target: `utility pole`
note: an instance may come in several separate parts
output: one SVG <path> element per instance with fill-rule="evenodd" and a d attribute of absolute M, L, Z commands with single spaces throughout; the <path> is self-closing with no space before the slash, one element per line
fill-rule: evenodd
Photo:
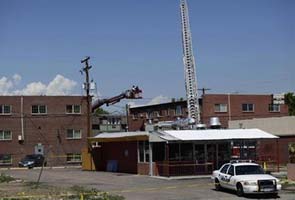
<path fill-rule="evenodd" d="M 202 91 L 202 95 L 205 95 L 206 91 L 211 90 L 210 88 L 201 88 L 197 90 Z"/>
<path fill-rule="evenodd" d="M 85 67 L 80 70 L 81 74 L 85 73 L 86 77 L 86 82 L 84 83 L 84 87 L 86 91 L 87 105 L 87 137 L 88 137 L 92 136 L 90 134 L 90 98 L 91 98 L 89 93 L 90 91 L 89 75 L 89 71 L 92 67 L 91 65 L 90 67 L 88 61 L 90 58 L 88 55 L 85 59 L 81 60 L 81 63 L 85 63 Z"/>

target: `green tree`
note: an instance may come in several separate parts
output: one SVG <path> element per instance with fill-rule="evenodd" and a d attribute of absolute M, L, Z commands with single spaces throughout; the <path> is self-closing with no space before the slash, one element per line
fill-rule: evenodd
<path fill-rule="evenodd" d="M 289 105 L 288 106 L 288 109 L 289 115 L 294 116 L 295 116 L 295 98 L 294 93 L 288 92 L 290 93 L 285 94 L 285 104 Z"/>
<path fill-rule="evenodd" d="M 99 115 L 108 114 L 109 114 L 109 112 L 101 108 L 97 108 L 95 111 L 95 114 Z"/>

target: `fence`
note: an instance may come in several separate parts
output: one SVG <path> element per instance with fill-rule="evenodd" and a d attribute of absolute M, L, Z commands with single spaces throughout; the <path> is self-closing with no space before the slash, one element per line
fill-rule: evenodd
<path fill-rule="evenodd" d="M 211 174 L 213 170 L 213 163 L 196 163 L 192 161 L 171 161 L 167 162 L 158 162 L 156 163 L 156 167 L 158 171 L 158 175 L 161 176 L 168 176 L 166 177 L 173 176 L 180 176 L 199 175 L 204 175 Z"/>

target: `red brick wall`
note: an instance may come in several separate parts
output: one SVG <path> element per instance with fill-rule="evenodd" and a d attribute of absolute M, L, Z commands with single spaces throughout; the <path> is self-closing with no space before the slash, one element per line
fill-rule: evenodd
<path fill-rule="evenodd" d="M 177 101 L 175 102 L 165 103 L 156 105 L 152 105 L 140 107 L 130 108 L 129 110 L 128 125 L 129 131 L 144 131 L 145 127 L 145 124 L 148 120 L 147 115 L 147 113 L 153 113 L 153 111 L 158 111 L 159 115 L 160 116 L 152 116 L 151 120 L 152 120 L 153 124 L 159 121 L 173 121 L 177 119 L 178 117 L 181 118 L 186 118 L 187 116 L 187 106 L 186 101 Z M 182 114 L 180 115 L 171 115 L 170 110 L 174 110 L 175 111 L 177 106 L 181 106 L 182 110 Z M 166 115 L 163 114 L 163 111 L 165 111 Z"/>
<path fill-rule="evenodd" d="M 272 102 L 272 95 L 241 95 L 233 94 L 229 95 L 221 94 L 220 95 L 216 94 L 207 94 L 203 96 L 202 115 L 202 121 L 208 125 L 211 117 L 219 117 L 220 121 L 221 121 L 222 127 L 228 127 L 228 121 L 230 117 L 232 121 L 233 120 L 238 120 L 256 118 L 276 117 L 283 116 L 288 116 L 288 109 L 287 105 L 281 105 L 280 112 L 269 112 L 269 106 Z M 227 104 L 228 106 L 227 108 L 228 112 L 221 113 L 214 111 L 214 104 Z M 242 112 L 242 103 L 250 103 L 254 104 L 254 112 Z M 230 101 L 230 106 L 228 105 Z M 230 114 L 229 112 L 230 108 Z"/>
<path fill-rule="evenodd" d="M 209 125 L 210 119 L 212 117 L 219 117 L 221 123 L 223 128 L 227 128 L 229 117 L 232 120 L 248 119 L 255 118 L 275 117 L 284 116 L 288 116 L 288 109 L 287 105 L 281 105 L 280 112 L 269 112 L 269 106 L 272 102 L 272 95 L 245 95 L 233 94 L 229 95 L 225 94 L 206 94 L 202 96 L 201 107 L 201 117 L 202 123 Z M 130 131 L 144 130 L 144 123 L 147 123 L 146 113 L 150 113 L 154 111 L 159 111 L 160 115 L 159 117 L 152 117 L 152 122 L 163 121 L 172 121 L 177 119 L 177 117 L 186 118 L 187 114 L 186 101 L 181 101 L 177 102 L 173 102 L 162 104 L 146 106 L 131 108 L 130 113 L 128 120 L 128 126 Z M 162 110 L 175 109 L 177 105 L 182 106 L 183 114 L 179 116 L 169 114 L 165 116 L 161 115 Z M 225 104 L 229 105 L 230 100 L 230 114 L 228 105 L 228 112 L 220 113 L 214 111 L 214 104 Z M 242 103 L 250 103 L 254 104 L 254 112 L 242 112 Z M 133 115 L 137 115 L 136 119 Z"/>
<path fill-rule="evenodd" d="M 23 96 L 24 110 L 24 142 L 20 144 L 18 141 L 18 135 L 22 135 L 21 126 L 21 96 L 0 96 L 0 105 L 12 105 L 12 115 L 0 115 L 0 130 L 10 130 L 12 133 L 12 141 L 0 141 L 0 154 L 11 154 L 13 162 L 12 166 L 17 166 L 21 158 L 28 154 L 33 154 L 35 145 L 41 143 L 44 147 L 44 151 L 48 159 L 47 163 L 50 166 L 63 165 L 67 164 L 65 155 L 68 153 L 81 153 L 81 149 L 86 146 L 87 129 L 86 116 L 86 99 L 80 96 Z M 31 106 L 35 104 L 46 105 L 47 107 L 47 115 L 31 115 Z M 65 114 L 67 104 L 77 104 L 82 105 L 81 109 L 82 113 L 77 115 L 73 115 Z M 80 129 L 82 132 L 82 139 L 78 139 L 72 140 L 66 139 L 67 129 Z"/>
<path fill-rule="evenodd" d="M 108 170 L 107 169 L 107 164 L 109 160 L 116 160 L 118 164 L 117 169 L 118 172 L 130 173 L 134 173 L 137 174 L 137 142 L 136 141 L 132 142 L 110 142 L 102 143 L 100 148 L 96 148 L 95 151 L 97 151 L 94 158 L 94 162 L 98 164 L 96 169 L 104 171 Z M 128 152 L 128 154 L 124 153 Z"/>

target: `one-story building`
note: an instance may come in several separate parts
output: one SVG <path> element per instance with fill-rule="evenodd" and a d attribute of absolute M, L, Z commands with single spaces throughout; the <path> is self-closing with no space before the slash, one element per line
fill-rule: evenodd
<path fill-rule="evenodd" d="M 259 141 L 262 139 L 267 139 L 275 142 L 278 137 L 258 129 L 219 129 L 217 130 L 210 129 L 206 130 L 171 130 L 143 132 L 131 132 L 103 133 L 88 139 L 92 146 L 91 154 L 93 161 L 90 165 L 85 152 L 83 163 L 83 169 L 88 170 L 108 171 L 150 175 L 153 176 L 174 176 L 211 174 L 213 170 L 218 168 L 223 164 L 233 159 L 246 159 L 257 160 L 256 148 L 259 148 Z"/>
<path fill-rule="evenodd" d="M 279 157 L 280 165 L 286 165 L 289 161 L 289 155 L 288 146 L 293 143 L 295 143 L 295 116 L 285 116 L 283 117 L 261 118 L 257 118 L 245 120 L 235 120 L 229 121 L 229 128 L 244 128 L 248 129 L 257 128 L 272 134 L 279 137 L 278 141 L 279 151 Z M 268 140 L 261 140 L 260 143 L 259 155 L 262 157 L 266 157 L 271 160 L 277 160 L 276 156 L 273 152 L 273 143 Z"/>

